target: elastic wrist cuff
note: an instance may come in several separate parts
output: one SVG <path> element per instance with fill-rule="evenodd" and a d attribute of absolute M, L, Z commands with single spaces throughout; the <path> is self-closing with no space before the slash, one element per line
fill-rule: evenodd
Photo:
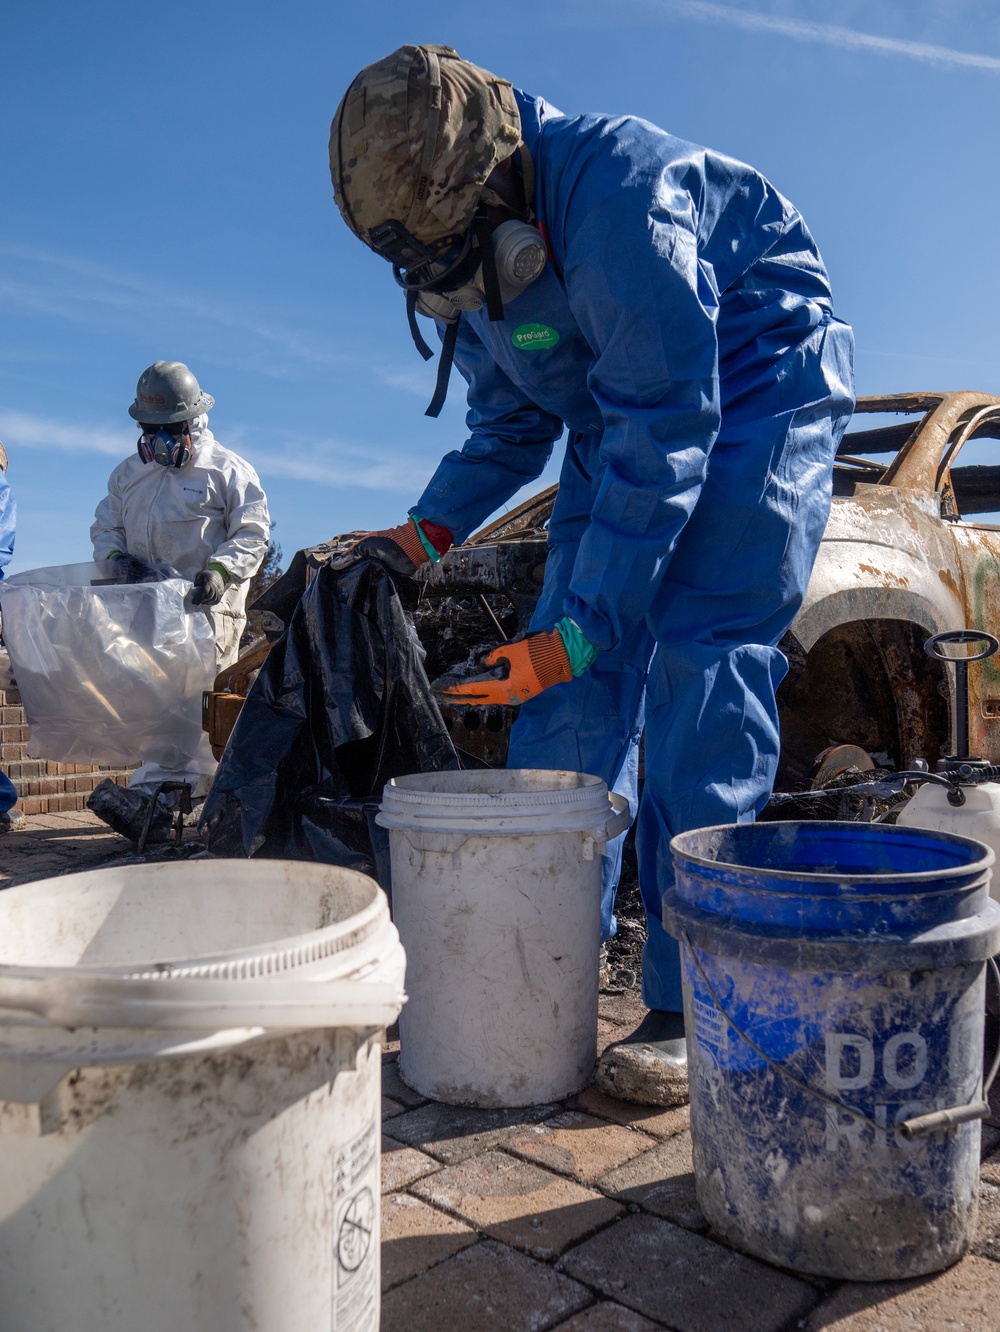
<path fill-rule="evenodd" d="M 599 650 L 589 641 L 576 623 L 568 616 L 562 618 L 555 626 L 562 638 L 574 677 L 578 677 L 587 671 L 599 655 Z"/>
<path fill-rule="evenodd" d="M 210 571 L 218 573 L 222 578 L 224 583 L 230 582 L 232 576 L 226 568 L 220 564 L 215 562 L 211 562 L 205 567 Z"/>
<path fill-rule="evenodd" d="M 427 519 L 421 518 L 418 513 L 414 512 L 408 515 L 416 528 L 422 544 L 432 562 L 437 563 L 447 552 L 453 544 L 453 537 L 450 530 Z"/>

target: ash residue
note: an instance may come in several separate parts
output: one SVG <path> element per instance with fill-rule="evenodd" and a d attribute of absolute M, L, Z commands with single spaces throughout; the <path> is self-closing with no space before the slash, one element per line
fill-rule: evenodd
<path fill-rule="evenodd" d="M 413 616 L 416 632 L 426 651 L 425 668 L 429 679 L 433 680 L 461 666 L 463 674 L 474 674 L 481 670 L 479 659 L 483 653 L 496 646 L 502 641 L 492 618 L 478 597 L 427 598 L 423 596 Z M 517 630 L 517 616 L 506 597 L 489 593 L 483 598 L 498 621 L 505 635 L 512 636 Z"/>
<path fill-rule="evenodd" d="M 635 829 L 634 824 L 624 845 L 621 877 L 616 900 L 615 911 L 618 923 L 617 934 L 608 943 L 608 958 L 610 970 L 610 981 L 602 988 L 606 994 L 641 988 L 641 955 L 646 936 L 646 916 L 639 887 L 635 845 Z"/>

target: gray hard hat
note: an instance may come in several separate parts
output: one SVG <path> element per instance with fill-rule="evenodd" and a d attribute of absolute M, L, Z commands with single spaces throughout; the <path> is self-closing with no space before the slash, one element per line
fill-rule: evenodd
<path fill-rule="evenodd" d="M 214 397 L 202 391 L 193 373 L 181 362 L 156 361 L 143 372 L 138 381 L 135 400 L 128 410 L 131 417 L 143 423 L 156 424 L 167 424 L 190 420 L 214 407 Z"/>

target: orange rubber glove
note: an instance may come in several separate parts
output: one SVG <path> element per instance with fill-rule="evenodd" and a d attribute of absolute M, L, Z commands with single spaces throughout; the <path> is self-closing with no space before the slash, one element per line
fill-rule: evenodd
<path fill-rule="evenodd" d="M 390 571 L 406 577 L 412 576 L 416 569 L 433 558 L 440 558 L 451 546 L 451 533 L 444 528 L 412 516 L 399 526 L 369 533 L 354 544 L 333 562 L 336 569 L 345 568 L 356 561 L 365 558 L 376 558 Z M 432 558 L 429 548 L 435 552 Z"/>
<path fill-rule="evenodd" d="M 557 628 L 528 635 L 522 639 L 504 644 L 485 654 L 481 664 L 494 669 L 462 680 L 446 674 L 432 685 L 432 691 L 442 702 L 462 706 L 480 706 L 494 704 L 517 706 L 534 697 L 553 685 L 569 681 L 574 677 L 563 639 Z"/>

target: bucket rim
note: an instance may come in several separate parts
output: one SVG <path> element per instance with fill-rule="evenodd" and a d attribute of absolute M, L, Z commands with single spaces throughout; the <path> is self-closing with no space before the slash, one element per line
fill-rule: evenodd
<path fill-rule="evenodd" d="M 609 788 L 603 779 L 592 774 L 576 772 L 568 769 L 531 769 L 468 770 L 410 774 L 390 779 L 383 788 L 382 805 L 394 803 L 421 806 L 430 802 L 458 809 L 466 809 L 526 806 L 537 808 L 555 805 L 592 805 L 603 810 Z M 477 790 L 433 790 L 432 783 L 450 779 L 492 780 L 515 779 L 522 774 L 532 777 L 572 778 L 574 783 L 561 787 L 489 791 Z"/>
<path fill-rule="evenodd" d="M 340 954 L 350 954 L 375 936 L 390 918 L 387 896 L 375 880 L 357 870 L 314 862 L 290 862 L 265 859 L 255 861 L 255 867 L 280 866 L 284 872 L 291 863 L 321 884 L 330 871 L 371 884 L 374 891 L 369 901 L 357 911 L 328 925 L 262 942 L 207 952 L 108 963 L 104 962 L 54 966 L 13 963 L 0 959 L 0 978 L 28 969 L 40 975 L 114 976 L 124 980 L 182 981 L 200 979 L 217 979 L 236 982 L 283 974 L 330 960 Z M 144 871 L 142 878 L 168 877 L 168 870 L 178 868 L 178 862 L 162 862 L 158 865 L 101 867 L 13 886 L 9 891 L 36 889 L 44 884 L 72 893 L 75 881 L 136 870 Z M 185 862 L 185 872 L 206 878 L 211 876 L 211 861 Z M 359 967 L 368 964 L 359 958 Z"/>
<path fill-rule="evenodd" d="M 774 820 L 764 824 L 719 824 L 677 833 L 670 841 L 669 850 L 673 858 L 719 871 L 724 870 L 752 874 L 760 868 L 702 855 L 686 850 L 682 844 L 685 838 L 715 833 L 724 834 L 740 828 L 803 826 L 814 830 L 879 827 L 881 835 L 897 837 L 923 832 L 952 844 L 977 848 L 981 853 L 979 857 L 960 865 L 923 871 L 872 870 L 856 874 L 809 870 L 785 870 L 767 867 L 767 878 L 800 882 L 806 879 L 815 882 L 858 884 L 875 881 L 888 882 L 904 879 L 913 884 L 953 878 L 962 878 L 992 869 L 995 859 L 994 851 L 983 843 L 957 834 L 884 824 L 850 824 L 834 820 Z"/>

